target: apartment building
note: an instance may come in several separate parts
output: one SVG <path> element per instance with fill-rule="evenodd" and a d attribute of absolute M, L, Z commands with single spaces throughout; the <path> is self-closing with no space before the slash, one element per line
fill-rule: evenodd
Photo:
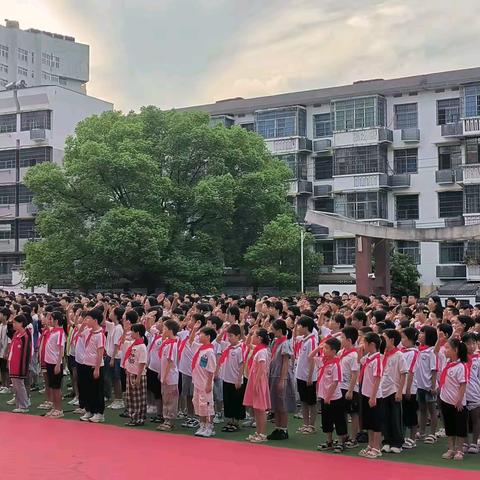
<path fill-rule="evenodd" d="M 348 85 L 248 99 L 238 98 L 219 101 L 213 104 L 191 107 L 184 110 L 201 110 L 210 113 L 212 124 L 237 125 L 262 135 L 270 151 L 288 164 L 293 172 L 288 196 L 301 222 L 308 209 L 336 213 L 359 221 L 404 228 L 439 228 L 480 222 L 480 68 L 466 69 L 387 80 L 379 79 L 360 81 Z M 394 248 L 409 255 L 418 266 L 424 293 L 453 281 L 457 283 L 480 281 L 480 242 L 424 243 L 397 241 Z M 323 256 L 321 283 L 326 284 L 351 279 L 355 263 L 355 240 L 349 232 L 331 231 L 317 226 L 312 229 L 316 239 L 316 248 Z"/>

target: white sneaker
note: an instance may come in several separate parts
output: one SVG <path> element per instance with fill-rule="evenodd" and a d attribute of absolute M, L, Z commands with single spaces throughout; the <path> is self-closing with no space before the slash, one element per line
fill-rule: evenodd
<path fill-rule="evenodd" d="M 111 403 L 109 408 L 114 409 L 112 410 L 116 410 L 123 409 L 124 408 L 124 404 L 123 400 L 116 400 Z M 156 410 L 155 411 L 156 413 Z"/>
<path fill-rule="evenodd" d="M 14 405 L 15 403 L 15 397 L 13 397 L 13 398 L 7 401 L 6 403 L 9 405 Z"/>
<path fill-rule="evenodd" d="M 389 453 L 391 452 L 391 448 L 390 445 L 386 445 L 388 444 L 382 446 L 384 447 L 381 448 L 381 452 L 385 453 Z"/>
<path fill-rule="evenodd" d="M 82 416 L 80 418 L 81 421 L 89 421 L 93 416 L 94 415 L 89 412 L 84 412 L 86 413 Z"/>
<path fill-rule="evenodd" d="M 64 417 L 64 414 L 62 410 L 54 410 L 49 416 L 49 418 L 59 419 Z"/>
<path fill-rule="evenodd" d="M 199 429 L 194 433 L 195 436 L 199 436 L 203 437 L 206 429 L 208 427 L 205 425 L 201 425 Z"/>
<path fill-rule="evenodd" d="M 0 394 L 7 394 L 11 393 L 11 389 L 8 387 L 5 386 L 0 388 Z"/>
<path fill-rule="evenodd" d="M 216 413 L 214 417 L 213 422 L 215 424 L 219 424 L 223 422 L 223 415 L 220 413 Z"/>
<path fill-rule="evenodd" d="M 68 405 L 75 405 L 75 402 L 79 402 L 78 401 L 76 397 L 67 402 Z"/>
<path fill-rule="evenodd" d="M 402 453 L 402 448 L 396 447 L 390 447 L 390 452 L 396 454 L 398 454 Z"/>
<path fill-rule="evenodd" d="M 155 414 L 156 412 L 156 407 L 152 405 L 148 405 L 150 406 L 147 406 L 147 414 Z"/>
<path fill-rule="evenodd" d="M 216 435 L 216 433 L 213 424 L 211 424 L 207 426 L 204 432 L 203 437 L 212 437 Z"/>
<path fill-rule="evenodd" d="M 39 407 L 36 408 L 43 410 L 51 410 L 53 406 L 53 403 L 48 401 L 45 402 L 37 406 Z"/>
<path fill-rule="evenodd" d="M 45 388 L 43 388 L 39 390 L 38 393 L 40 394 L 44 394 L 45 392 Z"/>
<path fill-rule="evenodd" d="M 74 414 L 78 414 L 83 415 L 86 413 L 85 409 L 81 408 L 76 408 L 73 412 Z"/>
<path fill-rule="evenodd" d="M 29 413 L 29 409 L 16 408 L 11 411 L 14 413 Z"/>
<path fill-rule="evenodd" d="M 95 414 L 91 417 L 89 419 L 90 422 L 95 423 L 101 423 L 105 422 L 105 419 L 103 414 L 96 413 L 98 414 Z"/>

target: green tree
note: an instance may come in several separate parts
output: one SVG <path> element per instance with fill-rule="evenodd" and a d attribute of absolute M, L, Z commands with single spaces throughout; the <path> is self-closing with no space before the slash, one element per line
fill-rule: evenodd
<path fill-rule="evenodd" d="M 210 129 L 208 115 L 201 113 L 182 113 L 146 107 L 138 113 L 109 112 L 88 118 L 78 124 L 74 136 L 67 139 L 63 166 L 47 163 L 31 168 L 24 181 L 35 195 L 35 201 L 41 208 L 36 222 L 41 239 L 26 246 L 26 276 L 30 285 L 39 284 L 91 287 L 97 284 L 114 285 L 123 279 L 149 288 L 164 285 L 168 288 L 208 290 L 220 286 L 224 267 L 241 265 L 245 251 L 256 239 L 267 222 L 288 209 L 285 193 L 290 172 L 284 163 L 270 155 L 261 137 L 240 127 L 227 128 L 220 126 Z"/>
<path fill-rule="evenodd" d="M 281 291 L 291 290 L 300 291 L 300 258 L 301 226 L 297 224 L 292 214 L 286 213 L 279 215 L 264 227 L 263 232 L 255 243 L 246 250 L 245 259 L 252 270 L 252 275 L 259 284 L 278 287 Z M 304 277 L 306 285 L 309 281 L 315 282 L 315 275 L 321 262 L 321 256 L 314 252 L 314 236 L 307 232 L 304 238 Z"/>
<path fill-rule="evenodd" d="M 415 264 L 412 261 L 411 257 L 405 254 L 394 252 L 391 258 L 390 273 L 391 271 L 391 290 L 392 294 L 400 296 L 415 294 L 419 294 L 419 282 L 420 275 Z"/>

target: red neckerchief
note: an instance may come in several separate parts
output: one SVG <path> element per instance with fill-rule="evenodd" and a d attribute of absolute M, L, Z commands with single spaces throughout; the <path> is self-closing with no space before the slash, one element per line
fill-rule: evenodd
<path fill-rule="evenodd" d="M 386 367 L 389 357 L 393 355 L 399 351 L 399 349 L 395 347 L 391 350 L 387 351 L 386 349 L 383 356 L 382 364 L 383 370 Z"/>
<path fill-rule="evenodd" d="M 221 366 L 228 358 L 231 351 L 236 348 L 240 347 L 240 344 L 236 344 L 238 345 L 229 345 L 221 354 L 219 361 L 219 366 Z"/>
<path fill-rule="evenodd" d="M 75 345 L 77 344 L 79 336 L 79 332 L 77 326 L 75 326 L 72 334 L 71 343 L 73 343 Z"/>
<path fill-rule="evenodd" d="M 422 352 L 432 347 L 425 345 L 420 345 L 418 348 L 419 352 Z"/>
<path fill-rule="evenodd" d="M 51 333 L 50 329 L 48 329 L 43 332 L 42 333 L 41 345 L 40 354 L 40 359 L 43 360 L 44 360 L 45 356 L 46 344 Z M 18 333 L 17 331 L 16 335 Z"/>
<path fill-rule="evenodd" d="M 150 345 L 149 346 L 148 353 L 150 354 L 156 342 L 161 336 L 162 335 L 158 333 L 156 334 L 155 334 L 153 339 Z"/>
<path fill-rule="evenodd" d="M 276 339 L 272 348 L 272 358 L 274 358 L 277 350 L 283 343 L 287 341 L 287 337 L 286 336 L 282 336 L 282 337 Z"/>
<path fill-rule="evenodd" d="M 339 359 L 341 360 L 347 356 L 351 353 L 356 352 L 358 356 L 357 348 L 352 348 L 350 349 L 344 349 L 344 350 L 340 356 Z"/>
<path fill-rule="evenodd" d="M 322 366 L 319 371 L 317 382 L 319 383 L 321 380 L 325 372 L 326 368 L 330 365 L 337 365 L 338 377 L 340 379 L 342 378 L 340 362 L 340 358 L 334 357 L 325 362 Z"/>
<path fill-rule="evenodd" d="M 294 340 L 294 354 L 295 358 L 297 358 L 300 352 L 301 347 L 302 345 L 302 341 L 296 340 Z"/>
<path fill-rule="evenodd" d="M 179 361 L 181 357 L 188 341 L 189 337 L 187 336 L 184 340 L 180 341 L 177 354 L 178 359 Z"/>
<path fill-rule="evenodd" d="M 104 330 L 100 329 L 94 332 L 93 329 L 92 329 L 87 337 L 85 344 L 85 348 L 87 347 L 91 339 L 91 338 L 94 334 L 103 333 L 103 331 Z"/>
<path fill-rule="evenodd" d="M 366 369 L 369 364 L 375 361 L 377 361 L 377 373 L 379 369 L 380 371 L 380 366 L 381 364 L 380 359 L 380 355 L 377 351 L 377 353 L 373 354 L 373 356 L 369 358 L 367 358 L 363 365 L 362 365 L 359 376 L 359 383 L 361 383 L 363 379 L 364 375 Z"/>
<path fill-rule="evenodd" d="M 461 363 L 458 359 L 457 361 L 453 362 L 448 362 L 441 374 L 439 382 L 440 389 L 442 389 L 446 381 L 447 376 L 448 372 L 449 369 L 454 367 Z M 463 365 L 465 369 L 465 377 L 467 381 L 469 376 L 468 373 L 468 365 L 464 364 Z"/>
<path fill-rule="evenodd" d="M 248 362 L 247 366 L 248 370 L 250 370 L 253 364 L 253 361 L 256 354 L 261 351 L 267 348 L 267 346 L 263 344 L 260 344 L 256 346 L 255 347 L 252 354 L 249 359 Z"/>
<path fill-rule="evenodd" d="M 408 347 L 410 348 L 403 347 L 400 351 L 403 353 L 410 352 L 408 351 L 412 351 L 414 352 L 413 356 L 409 369 L 409 373 L 413 373 L 414 369 L 415 366 L 418 358 L 419 352 L 415 347 Z"/>
<path fill-rule="evenodd" d="M 201 345 L 201 346 L 197 351 L 194 356 L 192 362 L 192 373 L 195 368 L 199 357 L 201 352 L 209 349 L 213 349 L 214 348 L 212 344 L 211 343 L 206 345 Z"/>
<path fill-rule="evenodd" d="M 58 341 L 58 346 L 61 346 L 62 342 L 63 335 L 64 333 L 64 329 L 61 327 L 54 327 L 50 332 L 50 336 L 55 333 L 60 333 Z"/>
<path fill-rule="evenodd" d="M 171 354 L 173 347 L 173 346 L 177 341 L 176 337 L 171 339 L 168 339 L 162 342 L 162 343 L 158 351 L 158 355 L 161 360 L 162 358 L 163 352 L 166 347 L 170 345 L 169 359 L 171 360 Z M 177 356 L 178 358 L 178 354 L 177 352 Z"/>
<path fill-rule="evenodd" d="M 126 363 L 128 360 L 132 352 L 134 347 L 143 343 L 144 343 L 143 338 L 141 338 L 136 340 L 127 348 L 127 349 L 125 354 L 122 367 L 125 368 Z"/>

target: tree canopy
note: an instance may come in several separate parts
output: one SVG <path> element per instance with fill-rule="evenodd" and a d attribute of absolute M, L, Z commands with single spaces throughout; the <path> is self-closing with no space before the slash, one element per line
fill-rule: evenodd
<path fill-rule="evenodd" d="M 162 111 L 154 107 L 145 107 L 138 113 L 109 112 L 88 118 L 78 124 L 74 135 L 66 140 L 64 164 L 44 163 L 30 169 L 24 181 L 33 192 L 40 211 L 37 217 L 37 229 L 42 239 L 27 244 L 25 270 L 28 283 L 88 287 L 98 285 L 114 285 L 123 280 L 148 287 L 163 285 L 167 288 L 206 291 L 221 286 L 224 266 L 242 266 L 244 253 L 257 239 L 266 224 L 289 209 L 286 199 L 287 180 L 292 176 L 287 166 L 268 152 L 262 138 L 237 126 L 230 128 L 209 126 L 209 115 L 201 113 Z"/>
<path fill-rule="evenodd" d="M 412 261 L 411 257 L 405 254 L 396 252 L 392 254 L 390 270 L 391 274 L 391 292 L 393 295 L 402 296 L 413 294 L 418 295 L 420 290 L 419 285 L 419 281 L 420 275 L 416 266 Z"/>

